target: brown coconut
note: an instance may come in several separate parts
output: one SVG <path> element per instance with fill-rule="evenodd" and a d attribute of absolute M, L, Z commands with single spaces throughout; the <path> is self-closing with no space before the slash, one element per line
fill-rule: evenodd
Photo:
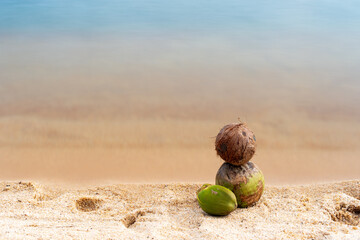
<path fill-rule="evenodd" d="M 223 186 L 233 191 L 237 199 L 238 207 L 248 207 L 254 205 L 260 198 L 263 192 L 265 184 L 264 176 L 260 169 L 252 162 L 248 162 L 240 166 L 236 166 L 228 163 L 223 163 L 217 172 L 215 181 L 217 185 Z"/>
<path fill-rule="evenodd" d="M 245 123 L 239 122 L 241 123 L 235 123 L 229 124 L 223 127 L 218 134 L 216 138 L 215 144 L 215 148 L 219 156 L 225 161 L 234 165 L 238 166 L 248 162 L 254 154 L 256 149 L 256 139 L 254 133 L 247 127 Z"/>

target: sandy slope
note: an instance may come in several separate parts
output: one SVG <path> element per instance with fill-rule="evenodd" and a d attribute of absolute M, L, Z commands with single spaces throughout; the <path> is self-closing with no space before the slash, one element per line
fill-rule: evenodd
<path fill-rule="evenodd" d="M 195 198 L 195 192 L 201 184 L 125 184 L 87 188 L 83 187 L 66 186 L 58 187 L 30 182 L 1 182 L 0 187 L 0 209 L 0 239 L 7 239 L 189 239 L 360 239 L 360 226 L 359 222 L 360 206 L 360 181 L 350 181 L 338 183 L 285 187 L 268 186 L 262 198 L 256 206 L 246 209 L 238 209 L 226 217 L 213 217 L 206 214 L 199 208 Z"/>

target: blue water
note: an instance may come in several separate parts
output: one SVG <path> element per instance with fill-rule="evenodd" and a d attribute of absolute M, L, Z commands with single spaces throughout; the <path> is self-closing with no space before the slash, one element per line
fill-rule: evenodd
<path fill-rule="evenodd" d="M 102 96 L 123 93 L 121 101 L 134 101 L 128 95 L 140 95 L 159 103 L 168 101 L 167 95 L 174 97 L 178 105 L 189 97 L 199 102 L 203 99 L 216 103 L 215 95 L 222 96 L 221 100 L 229 98 L 228 103 L 236 101 L 243 103 L 250 99 L 261 104 L 267 103 L 267 99 L 279 99 L 272 106 L 276 108 L 286 102 L 312 110 L 315 102 L 330 113 L 334 108 L 349 112 L 360 111 L 356 105 L 360 100 L 360 1 L 304 0 L 243 1 L 235 0 L 173 0 L 169 1 L 161 0 L 61 0 L 26 1 L 0 0 L 0 99 L 3 103 L 38 98 L 42 93 L 45 97 L 38 102 L 48 101 L 56 94 L 50 90 L 56 89 L 60 97 L 56 98 L 57 103 L 62 102 L 61 97 L 72 91 L 74 96 L 80 96 L 85 85 L 89 95 L 97 95 L 102 88 Z M 236 91 L 245 86 L 247 94 Z"/>
<path fill-rule="evenodd" d="M 322 32 L 359 34 L 360 14 L 360 2 L 348 0 L 343 1 L 321 0 L 296 0 L 292 1 L 282 0 L 267 1 L 263 0 L 248 1 L 226 0 L 221 1 L 207 0 L 190 1 L 186 0 L 174 0 L 170 1 L 160 0 L 121 0 L 117 1 L 111 0 L 65 0 L 61 1 L 55 0 L 44 0 L 40 1 L 28 0 L 1 0 L 0 5 L 0 33 L 20 33 L 37 32 L 60 33 L 95 33 L 99 32 L 118 33 L 160 31 L 167 32 L 180 31 L 222 33 L 226 32 L 239 33 L 246 31 L 254 32 L 259 31 L 267 31 L 295 33 L 309 33 Z"/>

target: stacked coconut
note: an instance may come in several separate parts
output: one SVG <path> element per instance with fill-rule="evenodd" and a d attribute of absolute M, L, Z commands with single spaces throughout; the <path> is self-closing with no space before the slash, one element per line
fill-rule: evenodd
<path fill-rule="evenodd" d="M 221 166 L 216 175 L 216 185 L 205 184 L 197 191 L 197 197 L 200 207 L 206 212 L 212 215 L 226 215 L 233 211 L 238 207 L 247 207 L 256 203 L 261 197 L 264 187 L 264 176 L 258 167 L 249 160 L 255 155 L 256 145 L 256 139 L 254 134 L 245 124 L 240 122 L 227 125 L 223 127 L 217 135 L 215 145 L 217 153 L 225 162 Z"/>
<path fill-rule="evenodd" d="M 226 187 L 234 193 L 236 197 L 238 207 L 247 207 L 256 203 L 260 198 L 263 192 L 264 186 L 264 177 L 261 171 L 254 163 L 250 162 L 251 158 L 254 156 L 256 149 L 256 139 L 254 133 L 247 127 L 245 123 L 240 122 L 226 125 L 221 129 L 216 138 L 215 147 L 218 155 L 225 161 L 216 174 L 216 184 Z"/>

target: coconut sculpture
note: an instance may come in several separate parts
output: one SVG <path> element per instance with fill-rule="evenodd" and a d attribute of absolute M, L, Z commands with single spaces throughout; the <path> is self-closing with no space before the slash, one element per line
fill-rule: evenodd
<path fill-rule="evenodd" d="M 253 132 L 247 127 L 245 123 L 240 122 L 226 125 L 221 129 L 216 138 L 215 147 L 217 153 L 225 162 L 218 171 L 216 175 L 216 184 L 223 186 L 233 191 L 237 199 L 238 207 L 247 207 L 256 203 L 260 198 L 263 192 L 264 186 L 264 177 L 260 169 L 253 163 L 249 161 L 255 153 L 256 147 L 256 138 Z"/>
<path fill-rule="evenodd" d="M 206 212 L 212 215 L 227 215 L 237 207 L 248 207 L 254 205 L 260 198 L 264 189 L 264 177 L 261 171 L 255 164 L 250 161 L 256 150 L 256 139 L 254 133 L 247 127 L 245 123 L 240 122 L 226 125 L 221 129 L 216 138 L 215 147 L 218 155 L 225 161 L 217 172 L 215 181 L 217 185 L 205 184 L 198 191 L 198 201 L 201 208 Z M 234 193 L 235 199 L 230 193 Z M 236 199 L 236 205 L 234 202 Z"/>

